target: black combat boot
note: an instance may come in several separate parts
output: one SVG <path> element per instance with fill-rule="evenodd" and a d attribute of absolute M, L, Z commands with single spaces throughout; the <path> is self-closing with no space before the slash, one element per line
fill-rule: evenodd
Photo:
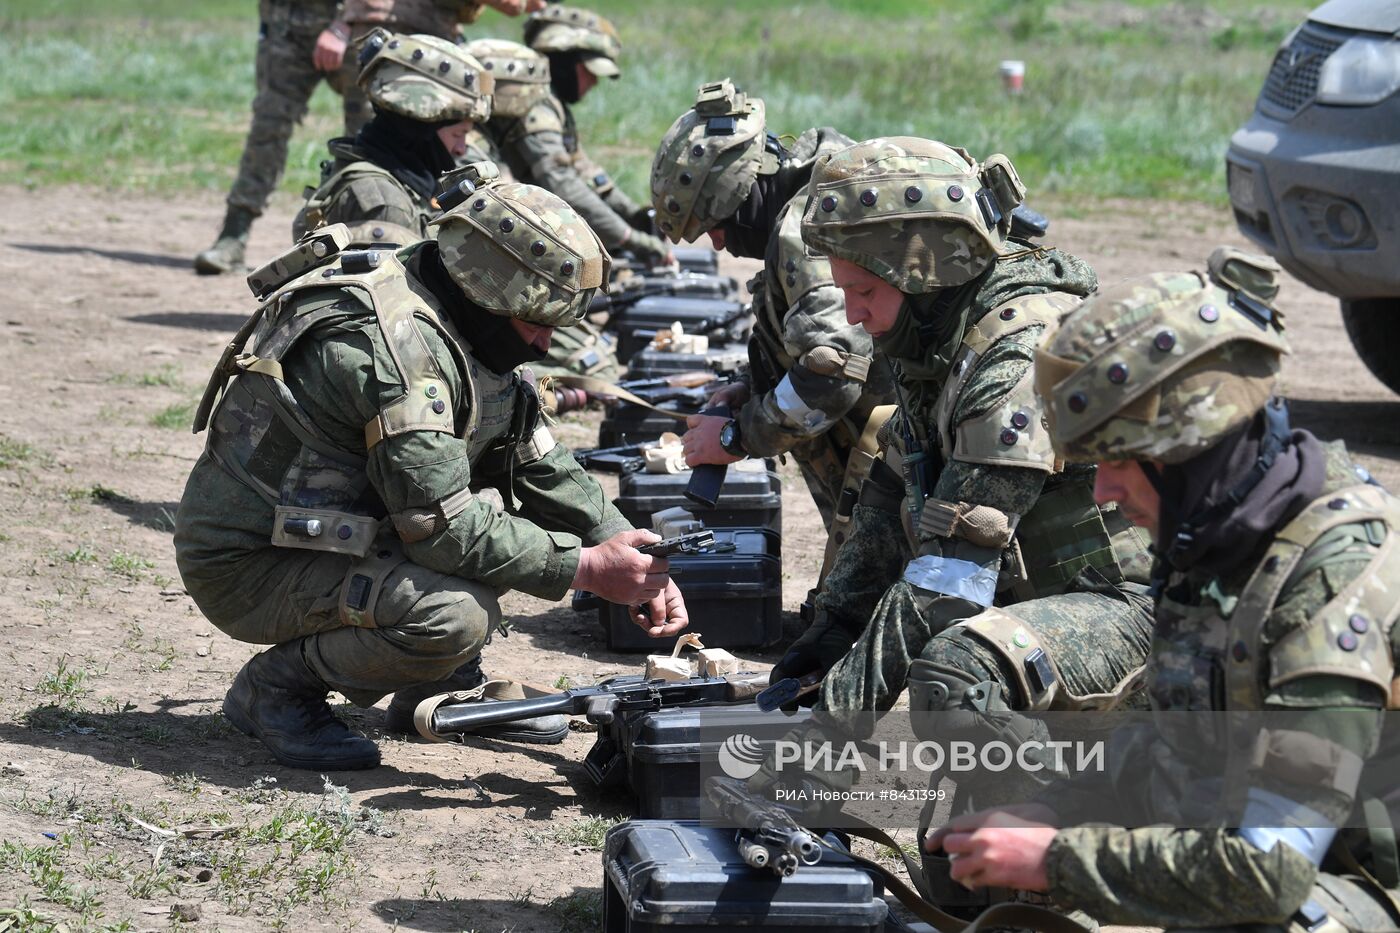
<path fill-rule="evenodd" d="M 375 743 L 354 733 L 335 716 L 325 700 L 330 688 L 305 664 L 301 639 L 278 645 L 252 658 L 240 671 L 223 704 L 224 716 L 239 730 L 262 741 L 280 763 L 293 768 L 334 771 L 373 768 L 381 762 Z"/>
<path fill-rule="evenodd" d="M 229 205 L 218 239 L 212 246 L 198 254 L 193 263 L 197 273 L 203 275 L 223 274 L 243 270 L 246 246 L 252 223 L 258 215 L 246 208 Z"/>
<path fill-rule="evenodd" d="M 451 692 L 476 693 L 475 702 L 497 702 L 491 695 L 491 685 L 507 683 L 502 681 L 489 682 L 481 668 L 481 660 L 479 655 L 458 668 L 453 674 L 444 680 L 410 686 L 395 692 L 385 715 L 385 731 L 413 735 L 419 734 L 414 723 L 414 713 L 418 704 L 429 697 Z M 534 744 L 556 744 L 563 741 L 568 732 L 568 720 L 564 715 L 552 714 L 476 728 L 470 734 L 506 741 Z"/>

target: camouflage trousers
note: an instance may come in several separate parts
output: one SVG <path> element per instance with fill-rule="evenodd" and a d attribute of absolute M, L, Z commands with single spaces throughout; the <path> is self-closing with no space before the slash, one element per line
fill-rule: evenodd
<path fill-rule="evenodd" d="M 818 709 L 826 709 L 830 721 L 841 722 L 845 713 L 851 732 L 859 731 L 860 712 L 889 709 L 908 684 L 912 665 L 919 660 L 965 673 L 975 682 L 992 681 L 1007 709 L 1026 709 L 1030 699 L 1021 695 L 1007 658 L 944 613 L 929 613 L 916 589 L 902 579 L 888 589 L 875 608 L 870 623 L 848 653 L 824 678 Z M 1151 644 L 1152 606 L 1146 587 L 1134 584 L 1116 586 L 1086 584 L 1083 589 L 1021 602 L 1002 609 L 1033 631 L 1058 673 L 1063 688 L 1075 696 L 1109 692 L 1144 664 Z M 969 602 L 960 618 L 971 618 L 978 608 Z"/>
<path fill-rule="evenodd" d="M 620 370 L 612 338 L 602 333 L 597 327 L 585 320 L 573 326 L 557 328 L 553 334 L 549 351 L 546 358 L 530 365 L 537 377 L 547 375 L 585 375 L 611 382 L 618 381 Z"/>
<path fill-rule="evenodd" d="M 502 620 L 497 591 L 483 584 L 429 570 L 403 558 L 393 546 L 376 554 L 391 553 L 391 558 L 368 565 L 346 555 L 286 549 L 281 580 L 266 589 L 260 604 L 240 618 L 223 619 L 209 606 L 205 613 L 222 632 L 237 640 L 257 644 L 278 644 L 305 638 L 303 654 L 311 669 L 326 683 L 358 705 L 370 707 L 381 697 L 411 685 L 441 680 L 480 652 L 489 634 Z M 346 587 L 360 570 L 377 581 L 364 610 L 350 613 L 341 608 Z"/>
<path fill-rule="evenodd" d="M 237 175 L 228 196 L 228 205 L 261 214 L 285 172 L 289 142 L 294 130 L 307 113 L 309 100 L 320 83 L 325 80 L 338 94 L 354 87 L 356 64 L 353 52 L 348 50 L 340 69 L 330 74 L 316 70 L 312 58 L 316 40 L 334 16 L 335 4 L 329 1 L 300 4 L 282 0 L 260 0 L 260 29 L 255 62 L 256 92 L 252 106 L 252 117 Z M 346 129 L 352 136 L 369 117 L 368 104 L 352 96 L 344 100 Z"/>
<path fill-rule="evenodd" d="M 824 436 L 797 445 L 791 451 L 821 516 L 825 529 L 831 530 L 845 475 L 845 464 L 837 453 L 833 444 Z"/>

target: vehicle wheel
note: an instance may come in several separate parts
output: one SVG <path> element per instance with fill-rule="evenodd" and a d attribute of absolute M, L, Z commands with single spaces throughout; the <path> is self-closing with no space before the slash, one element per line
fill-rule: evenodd
<path fill-rule="evenodd" d="M 1400 395 L 1400 298 L 1380 298 L 1342 302 L 1342 315 L 1350 340 L 1358 355 L 1372 373 L 1391 390 Z"/>

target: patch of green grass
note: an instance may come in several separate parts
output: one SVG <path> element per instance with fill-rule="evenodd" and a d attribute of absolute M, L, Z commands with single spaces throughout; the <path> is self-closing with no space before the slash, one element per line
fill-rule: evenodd
<path fill-rule="evenodd" d="M 81 701 L 92 693 L 92 688 L 87 685 L 88 672 L 84 669 L 70 667 L 67 656 L 60 658 L 54 671 L 48 673 L 35 685 L 34 692 L 41 695 L 53 697 L 64 707 L 76 709 Z"/>
<path fill-rule="evenodd" d="M 1306 15 L 1312 1 L 1267 5 L 1258 0 L 993 0 L 971 5 L 942 0 L 753 0 L 740 4 L 719 0 L 657 4 L 652 0 L 611 0 L 606 10 L 624 35 L 623 78 L 598 88 L 575 111 L 586 146 L 635 197 L 645 195 L 649 161 L 665 129 L 692 102 L 696 85 L 727 75 L 766 100 L 770 127 L 781 134 L 829 124 L 854 137 L 911 134 L 941 139 L 983 157 L 998 150 L 1011 156 L 1035 198 L 1048 192 L 1097 197 L 1140 196 L 1224 199 L 1222 156 L 1230 133 L 1249 115 L 1277 42 Z M 246 129 L 253 81 L 254 17 L 247 4 L 224 0 L 209 3 L 0 0 L 0 55 L 6 79 L 0 83 L 0 181 L 41 185 L 82 182 L 143 191 L 224 191 L 234 173 Z M 316 178 L 326 139 L 339 133 L 339 101 L 323 86 L 312 99 L 308 119 L 293 137 L 283 189 L 293 193 Z M 1026 90 L 1015 98 L 1002 91 L 996 64 L 1009 57 L 1027 62 Z M 468 34 L 519 38 L 520 23 L 489 12 Z M 88 142 L 103 139 L 103 176 L 95 180 Z"/>
<path fill-rule="evenodd" d="M 70 551 L 64 552 L 59 555 L 61 560 L 68 563 L 75 564 L 89 564 L 96 563 L 99 559 L 97 554 L 93 549 L 86 545 L 80 545 Z"/>
<path fill-rule="evenodd" d="M 39 455 L 39 451 L 30 444 L 12 438 L 0 433 L 0 469 L 6 469 L 15 468 Z"/>
<path fill-rule="evenodd" d="M 624 817 L 589 816 L 581 820 L 566 824 L 553 830 L 553 837 L 565 845 L 583 847 L 601 851 L 605 835 L 609 828 L 623 821 Z"/>
<path fill-rule="evenodd" d="M 107 564 L 107 571 L 134 580 L 140 579 L 145 572 L 154 568 L 156 564 L 147 558 L 139 555 L 116 550 L 109 557 Z"/>
<path fill-rule="evenodd" d="M 97 483 L 87 487 L 71 487 L 64 492 L 64 497 L 73 502 L 92 501 L 127 503 L 134 501 L 120 493 L 101 484 Z"/>
<path fill-rule="evenodd" d="M 602 925 L 602 895 L 598 892 L 577 892 L 570 895 L 557 897 L 546 903 L 545 909 L 558 923 L 559 933 L 583 933 L 600 929 Z"/>
<path fill-rule="evenodd" d="M 192 424 L 195 404 L 194 400 L 168 405 L 151 417 L 150 424 L 155 427 L 168 430 L 188 430 Z"/>

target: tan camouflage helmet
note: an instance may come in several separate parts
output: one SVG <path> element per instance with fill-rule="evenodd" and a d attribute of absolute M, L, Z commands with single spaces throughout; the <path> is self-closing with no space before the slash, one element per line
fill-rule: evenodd
<path fill-rule="evenodd" d="M 1236 430 L 1264 406 L 1275 386 L 1282 356 L 1288 352 L 1279 315 L 1271 306 L 1281 268 L 1273 260 L 1221 246 L 1210 256 L 1207 273 L 1161 273 L 1123 283 L 1092 296 L 1064 319 L 1036 353 L 1035 387 L 1044 402 L 1050 437 L 1058 456 L 1067 461 L 1147 460 L 1171 464 L 1190 460 Z"/>
<path fill-rule="evenodd" d="M 803 240 L 816 251 L 860 265 L 907 294 L 921 294 L 969 282 L 1006 251 L 1012 210 L 1024 200 L 1025 190 L 1008 158 L 996 154 L 980 165 L 964 150 L 914 136 L 871 139 L 820 157 L 814 165 L 802 227 Z"/>
<path fill-rule="evenodd" d="M 493 116 L 516 118 L 524 116 L 550 93 L 550 75 L 548 58 L 522 44 L 507 40 L 485 38 L 472 41 L 465 46 L 467 52 L 481 63 L 485 70 L 491 73 L 495 82 L 492 104 Z"/>
<path fill-rule="evenodd" d="M 483 122 L 491 116 L 494 79 L 481 63 L 456 44 L 430 35 L 394 34 L 377 27 L 365 38 L 360 55 L 361 68 L 358 82 L 376 108 L 428 123 L 468 120 Z"/>
<path fill-rule="evenodd" d="M 537 186 L 500 182 L 495 164 L 487 162 L 470 165 L 443 178 L 446 187 L 437 197 L 445 212 L 432 220 L 443 263 L 460 288 L 474 302 L 489 311 L 543 326 L 568 326 L 580 321 L 597 289 L 608 282 L 611 258 L 590 226 L 561 198 Z"/>
<path fill-rule="evenodd" d="M 760 170 L 771 174 L 778 167 L 777 157 L 766 149 L 765 107 L 762 100 L 740 92 L 729 79 L 699 87 L 695 105 L 673 123 L 658 147 L 651 169 L 651 194 L 659 228 L 673 242 L 692 242 L 733 215 L 748 195 Z"/>
<path fill-rule="evenodd" d="M 530 15 L 524 27 L 525 44 L 539 53 L 564 52 L 578 52 L 587 68 L 598 77 L 617 78 L 620 73 L 617 63 L 621 53 L 621 44 L 619 34 L 611 22 L 594 12 L 567 4 L 554 3 Z"/>

